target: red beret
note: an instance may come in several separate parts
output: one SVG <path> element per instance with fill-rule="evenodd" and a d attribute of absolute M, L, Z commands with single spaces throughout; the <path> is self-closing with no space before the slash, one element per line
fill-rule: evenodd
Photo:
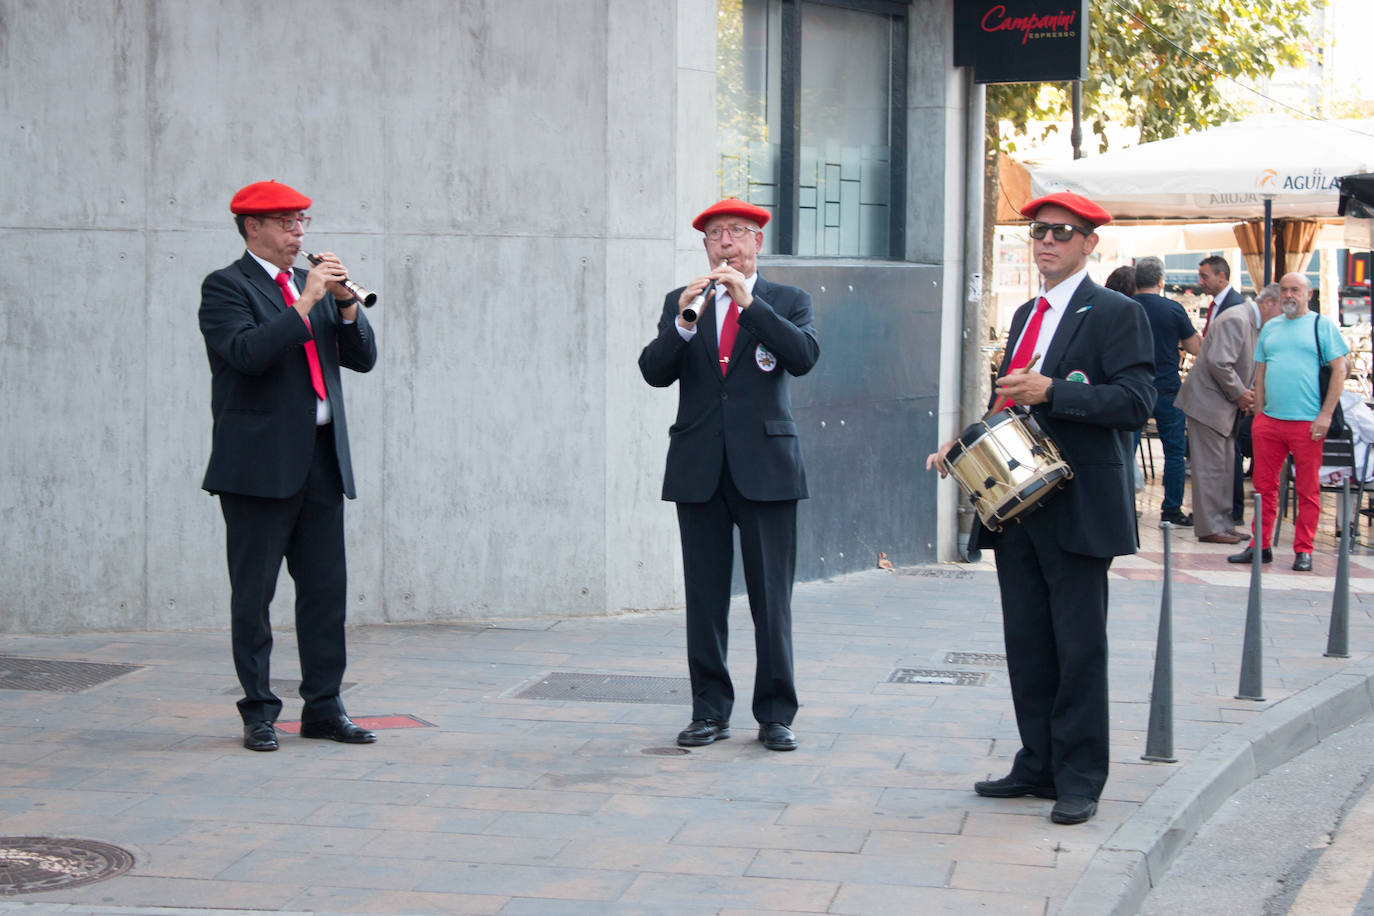
<path fill-rule="evenodd" d="M 263 181 L 251 184 L 239 190 L 232 198 L 230 208 L 232 213 L 249 215 L 285 211 L 293 212 L 308 209 L 312 203 L 310 199 L 289 186 L 273 181 Z"/>
<path fill-rule="evenodd" d="M 1033 219 L 1037 211 L 1042 207 L 1048 205 L 1057 205 L 1072 212 L 1093 225 L 1094 227 L 1104 225 L 1112 221 L 1111 214 L 1094 202 L 1078 194 L 1068 191 L 1061 191 L 1029 202 L 1020 211 L 1023 216 Z"/>
<path fill-rule="evenodd" d="M 730 197 L 713 204 L 697 216 L 691 225 L 699 231 L 704 231 L 706 223 L 716 216 L 727 215 L 733 215 L 754 221 L 761 227 L 767 224 L 770 218 L 769 212 L 762 208 L 734 198 Z"/>

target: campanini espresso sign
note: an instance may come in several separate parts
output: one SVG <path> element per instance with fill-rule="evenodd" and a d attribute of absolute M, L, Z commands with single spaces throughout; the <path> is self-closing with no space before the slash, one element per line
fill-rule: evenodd
<path fill-rule="evenodd" d="M 973 66 L 976 83 L 1047 82 L 1071 81 L 1085 78 L 1088 58 L 1088 0 L 1057 2 L 1053 0 L 957 0 L 956 6 L 954 62 L 956 66 Z"/>

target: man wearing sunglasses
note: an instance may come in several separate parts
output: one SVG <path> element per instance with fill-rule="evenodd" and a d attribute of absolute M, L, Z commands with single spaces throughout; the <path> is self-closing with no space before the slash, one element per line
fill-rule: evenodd
<path fill-rule="evenodd" d="M 1107 575 L 1113 556 L 1135 553 L 1138 545 L 1131 468 L 1133 431 L 1143 425 L 1154 406 L 1152 336 L 1143 308 L 1132 299 L 1096 284 L 1087 275 L 1087 260 L 1099 241 L 1095 229 L 1112 216 L 1090 200 L 1068 191 L 1031 201 L 1020 212 L 1029 219 L 1034 259 L 1042 279 L 1040 294 L 1015 312 L 994 396 L 1028 409 L 1056 444 L 1075 474 L 1062 491 L 997 534 L 975 521 L 969 547 L 992 547 L 997 567 L 1013 703 L 1022 745 L 1005 777 L 975 783 L 976 794 L 994 798 L 1032 796 L 1055 800 L 1050 819 L 1059 824 L 1080 824 L 1094 816 L 1108 769 Z M 947 442 L 926 461 L 945 475 L 945 457 L 954 442 Z"/>
<path fill-rule="evenodd" d="M 708 272 L 666 295 L 655 338 L 642 351 L 638 363 L 644 379 L 655 388 L 678 384 L 679 408 L 670 435 L 662 499 L 676 503 L 685 577 L 687 652 L 693 699 L 692 722 L 676 737 L 679 745 L 693 748 L 729 738 L 734 692 L 726 661 L 734 528 L 738 527 L 743 569 L 755 631 L 756 669 L 751 710 L 759 726 L 758 739 L 769 751 L 793 751 L 798 745 L 791 727 L 798 705 L 794 676 L 790 601 L 795 567 L 797 501 L 809 496 L 796 424 L 791 415 L 788 377 L 807 374 L 820 357 L 811 298 L 804 290 L 766 280 L 756 269 L 769 211 L 729 197 L 699 213 L 692 226 L 703 233 Z"/>
<path fill-rule="evenodd" d="M 225 523 L 231 594 L 231 633 L 234 663 L 245 696 L 238 701 L 246 749 L 273 752 L 278 746 L 274 724 L 283 704 L 270 688 L 269 669 L 272 642 L 269 607 L 283 558 L 296 585 L 295 621 L 301 672 L 301 737 L 370 744 L 376 737 L 347 718 L 339 695 L 346 661 L 345 638 L 346 584 L 342 497 L 355 498 L 340 369 L 368 372 L 377 361 L 376 337 L 356 301 L 342 283 L 348 274 L 336 256 L 325 252 L 310 271 L 292 267 L 302 247 L 311 200 L 286 185 L 270 180 L 249 185 L 233 196 L 230 208 L 247 249 L 240 260 L 207 276 L 203 283 L 199 320 L 212 373 L 213 444 L 203 488 L 219 496 Z"/>

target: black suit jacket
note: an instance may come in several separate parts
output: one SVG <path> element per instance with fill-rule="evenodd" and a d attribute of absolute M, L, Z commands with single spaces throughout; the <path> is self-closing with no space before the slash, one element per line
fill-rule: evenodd
<path fill-rule="evenodd" d="M 675 328 L 682 286 L 666 295 L 657 337 L 642 350 L 638 365 L 647 383 L 660 388 L 679 382 L 679 407 L 670 437 L 662 499 L 693 504 L 710 500 L 719 484 L 723 460 L 727 461 L 733 482 L 743 497 L 757 501 L 795 500 L 809 496 L 796 425 L 792 417 L 787 377 L 805 375 L 820 357 L 810 295 L 799 288 L 771 283 L 759 274 L 750 307 L 739 312 L 739 328 L 726 376 L 720 373 L 715 306 L 711 301 L 701 314 L 694 339 L 685 342 Z"/>
<path fill-rule="evenodd" d="M 1138 547 L 1133 480 L 1128 466 L 1133 459 L 1132 435 L 1151 415 L 1157 395 L 1153 386 L 1153 341 L 1146 313 L 1135 300 L 1097 285 L 1086 276 L 1074 293 L 1038 371 L 1054 379 L 1052 404 L 1032 406 L 1032 414 L 1056 443 L 1075 474 L 1063 489 L 1022 521 L 1032 538 L 1056 543 L 1065 551 L 1095 557 L 1108 557 L 1134 553 Z M 1013 347 L 1034 305 L 1033 299 L 1015 312 L 1000 375 L 1007 374 Z M 984 547 L 995 545 L 996 536 L 975 520 L 974 545 Z M 1075 371 L 1087 377 L 1087 383 L 1066 380 Z"/>
<path fill-rule="evenodd" d="M 204 490 L 283 499 L 300 491 L 310 467 L 316 438 L 316 402 L 303 345 L 314 334 L 332 415 L 332 429 L 345 496 L 355 497 L 340 371 L 341 366 L 365 373 L 376 364 L 377 350 L 371 327 L 360 307 L 353 325 L 342 324 L 333 296 L 327 293 L 310 313 L 311 332 L 293 309 L 287 308 L 280 289 L 247 251 L 239 261 L 208 275 L 203 283 L 199 320 L 212 373 L 213 445 L 203 485 Z M 303 289 L 307 271 L 294 268 L 295 287 Z"/>

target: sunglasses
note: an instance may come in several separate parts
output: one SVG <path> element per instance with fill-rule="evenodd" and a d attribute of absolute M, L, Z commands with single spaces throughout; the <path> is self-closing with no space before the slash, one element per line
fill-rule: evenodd
<path fill-rule="evenodd" d="M 1029 234 L 1032 239 L 1037 240 L 1044 239 L 1047 233 L 1052 233 L 1054 240 L 1060 242 L 1068 242 L 1076 230 L 1085 236 L 1092 235 L 1093 229 L 1066 223 L 1054 224 L 1036 221 L 1029 224 Z"/>

